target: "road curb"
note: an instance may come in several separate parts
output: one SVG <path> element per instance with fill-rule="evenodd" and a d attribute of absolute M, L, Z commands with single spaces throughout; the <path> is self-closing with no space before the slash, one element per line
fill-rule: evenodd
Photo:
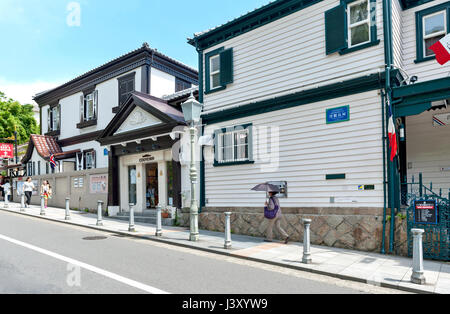
<path fill-rule="evenodd" d="M 15 211 L 11 209 L 0 208 L 1 211 L 44 220 L 66 224 L 88 229 L 122 235 L 134 238 L 147 240 L 185 248 L 236 258 L 280 267 L 303 271 L 335 278 L 343 280 L 351 281 L 398 290 L 408 292 L 422 294 L 438 294 L 433 292 L 407 287 L 398 286 L 386 283 L 369 284 L 367 280 L 362 278 L 322 271 L 300 266 L 290 265 L 272 261 L 235 254 L 231 252 L 224 251 L 194 246 L 187 244 L 181 243 L 162 237 L 158 237 L 150 235 L 141 235 L 119 230 L 113 230 L 103 227 L 87 225 L 64 220 L 65 219 L 56 219 L 32 214 L 25 212 Z"/>

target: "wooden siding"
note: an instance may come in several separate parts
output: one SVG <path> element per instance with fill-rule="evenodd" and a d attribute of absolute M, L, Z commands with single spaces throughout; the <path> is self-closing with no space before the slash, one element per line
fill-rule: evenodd
<path fill-rule="evenodd" d="M 382 0 L 377 0 L 377 14 L 378 38 L 381 44 L 343 55 L 336 53 L 327 56 L 325 50 L 325 33 L 324 12 L 338 5 L 341 1 L 333 0 L 326 0 L 269 24 L 227 41 L 204 52 L 205 54 L 220 47 L 233 48 L 234 52 L 234 83 L 227 86 L 225 90 L 205 95 L 204 100 L 206 112 L 216 109 L 221 109 L 271 98 L 338 82 L 383 70 L 384 60 Z"/>
<path fill-rule="evenodd" d="M 419 82 L 446 77 L 447 77 L 450 72 L 450 63 L 443 66 L 439 65 L 435 59 L 418 63 L 413 62 L 417 59 L 416 44 L 417 40 L 416 29 L 416 12 L 447 2 L 449 0 L 436 0 L 426 4 L 402 11 L 402 39 L 403 49 L 402 49 L 404 64 L 404 68 L 409 76 L 417 75 L 419 78 Z"/>
<path fill-rule="evenodd" d="M 445 196 L 448 196 L 448 189 L 450 189 L 450 171 L 442 171 L 441 168 L 450 168 L 450 126 L 433 126 L 433 116 L 445 113 L 450 113 L 450 109 L 439 110 L 426 112 L 419 115 L 408 117 L 406 121 L 407 159 L 410 169 L 408 169 L 408 182 L 411 182 L 412 176 L 416 177 L 414 181 L 418 183 L 419 173 L 423 173 L 423 181 L 427 186 L 431 181 L 433 184 L 433 191 L 438 192 L 441 187 Z"/>
<path fill-rule="evenodd" d="M 383 177 L 381 99 L 377 91 L 364 93 L 296 107 L 219 124 L 206 126 L 205 134 L 213 134 L 215 130 L 223 127 L 253 123 L 253 154 L 255 158 L 255 164 L 218 167 L 214 167 L 208 160 L 205 171 L 207 207 L 262 207 L 264 202 L 264 193 L 249 191 L 254 185 L 269 181 L 288 181 L 288 198 L 281 200 L 282 206 L 289 207 L 383 207 Z M 326 125 L 326 109 L 332 108 L 350 105 L 351 121 Z M 278 128 L 279 136 L 265 138 L 264 134 L 269 126 Z M 326 174 L 346 174 L 346 180 L 326 180 Z M 358 185 L 375 185 L 375 191 L 358 191 Z M 205 148 L 206 155 L 212 156 L 212 149 Z M 335 203 L 331 203 L 330 197 L 335 197 Z M 272 165 L 270 159 L 275 161 Z"/>
<path fill-rule="evenodd" d="M 402 53 L 403 41 L 402 34 L 403 20 L 402 9 L 399 0 L 392 0 L 392 31 L 393 47 L 394 61 L 394 65 L 398 67 L 403 68 L 403 51 Z"/>

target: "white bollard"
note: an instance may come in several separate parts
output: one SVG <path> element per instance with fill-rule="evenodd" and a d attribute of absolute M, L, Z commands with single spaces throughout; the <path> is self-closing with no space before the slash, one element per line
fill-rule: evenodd
<path fill-rule="evenodd" d="M 97 220 L 97 221 L 96 225 L 99 226 L 103 226 L 102 215 L 102 209 L 103 201 L 99 200 L 98 203 Z"/>
<path fill-rule="evenodd" d="M 156 231 L 155 235 L 158 237 L 162 236 L 162 209 L 161 205 L 158 205 L 156 208 L 157 213 L 156 214 L 156 220 L 157 222 Z"/>
<path fill-rule="evenodd" d="M 312 220 L 310 219 L 303 219 L 304 229 L 304 242 L 303 240 L 304 249 L 302 262 L 305 264 L 311 264 L 312 262 L 311 253 L 310 248 L 311 250 L 310 241 L 310 227 Z"/>
<path fill-rule="evenodd" d="M 427 282 L 424 276 L 423 255 L 423 233 L 426 232 L 422 229 L 412 229 L 411 231 L 413 235 L 413 272 L 411 278 L 411 282 L 416 284 L 423 285 Z"/>
<path fill-rule="evenodd" d="M 65 204 L 65 218 L 66 222 L 67 220 L 71 220 L 70 213 L 70 198 L 68 197 L 66 197 Z"/>
<path fill-rule="evenodd" d="M 5 194 L 4 207 L 4 208 L 8 208 L 9 206 L 9 194 Z"/>
<path fill-rule="evenodd" d="M 136 206 L 132 203 L 130 203 L 129 206 L 130 210 L 129 227 L 129 232 L 136 232 L 135 226 L 134 213 L 134 206 Z"/>
<path fill-rule="evenodd" d="M 224 248 L 226 249 L 230 249 L 232 248 L 231 233 L 231 217 L 232 213 L 230 212 L 226 212 L 225 215 L 225 241 Z"/>
<path fill-rule="evenodd" d="M 25 195 L 23 194 L 21 194 L 21 205 L 20 210 L 21 212 L 25 212 Z"/>
<path fill-rule="evenodd" d="M 41 216 L 45 216 L 46 215 L 45 210 L 45 202 L 44 197 L 45 196 L 41 195 L 41 209 L 40 214 Z"/>

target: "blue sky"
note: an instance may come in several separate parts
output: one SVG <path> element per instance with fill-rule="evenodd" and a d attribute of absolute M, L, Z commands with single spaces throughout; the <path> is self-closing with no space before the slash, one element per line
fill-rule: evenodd
<path fill-rule="evenodd" d="M 186 42 L 186 37 L 192 37 L 193 33 L 202 31 L 226 22 L 269 2 L 269 0 L 131 0 L 124 1 L 110 0 L 0 0 L 0 91 L 22 102 L 31 102 L 31 96 L 38 92 L 55 87 L 73 78 L 132 50 L 139 48 L 143 42 L 148 42 L 151 47 L 190 66 L 197 68 L 197 57 L 195 49 Z M 69 25 L 76 23 L 76 5 L 80 8 L 80 25 Z M 75 6 L 69 6 L 74 1 Z"/>

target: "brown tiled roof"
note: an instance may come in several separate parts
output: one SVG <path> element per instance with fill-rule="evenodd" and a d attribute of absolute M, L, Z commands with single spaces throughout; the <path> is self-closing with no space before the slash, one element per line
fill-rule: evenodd
<path fill-rule="evenodd" d="M 53 154 L 58 154 L 63 152 L 61 148 L 57 143 L 55 138 L 49 136 L 37 135 L 31 135 L 31 139 L 38 153 L 41 157 L 45 159 L 50 157 Z"/>
<path fill-rule="evenodd" d="M 27 163 L 31 158 L 34 147 L 39 155 L 44 159 L 49 159 L 51 155 L 54 155 L 55 159 L 61 159 L 70 158 L 74 156 L 78 152 L 81 150 L 75 150 L 63 152 L 61 148 L 58 144 L 56 138 L 48 136 L 40 135 L 36 135 L 34 134 L 30 136 L 30 140 L 26 154 L 22 160 L 22 164 Z"/>

